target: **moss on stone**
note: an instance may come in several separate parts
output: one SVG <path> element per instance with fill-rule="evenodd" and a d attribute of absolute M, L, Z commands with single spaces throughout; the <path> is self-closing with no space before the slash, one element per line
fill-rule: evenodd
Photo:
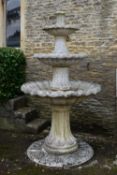
<path fill-rule="evenodd" d="M 31 165 L 30 166 L 26 166 L 26 167 L 19 171 L 14 172 L 14 173 L 8 175 L 100 175 L 98 174 L 103 175 L 116 175 L 117 173 L 117 167 L 114 167 L 110 170 L 105 168 L 101 168 L 98 166 L 91 167 L 85 168 L 84 168 L 81 170 L 77 169 L 73 170 L 74 169 L 70 170 L 58 170 L 54 169 L 42 168 Z"/>

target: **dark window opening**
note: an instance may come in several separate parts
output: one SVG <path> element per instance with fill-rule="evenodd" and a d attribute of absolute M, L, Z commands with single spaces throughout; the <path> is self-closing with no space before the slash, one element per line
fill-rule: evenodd
<path fill-rule="evenodd" d="M 8 47 L 20 47 L 20 0 L 7 0 L 7 29 L 6 33 L 7 32 L 6 36 L 7 44 Z"/>

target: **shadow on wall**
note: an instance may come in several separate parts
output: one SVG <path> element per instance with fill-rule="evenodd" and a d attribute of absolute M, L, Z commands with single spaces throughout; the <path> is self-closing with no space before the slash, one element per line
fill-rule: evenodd
<path fill-rule="evenodd" d="M 116 120 L 116 114 L 113 112 L 108 108 L 104 106 L 101 102 L 96 99 L 94 99 L 92 98 L 85 101 L 80 104 L 73 106 L 72 110 L 72 112 L 73 110 L 71 119 L 75 119 L 75 122 L 72 122 L 77 126 L 74 126 L 74 128 L 78 128 L 79 130 L 96 133 L 103 134 L 115 135 L 117 131 L 117 123 L 115 122 Z"/>

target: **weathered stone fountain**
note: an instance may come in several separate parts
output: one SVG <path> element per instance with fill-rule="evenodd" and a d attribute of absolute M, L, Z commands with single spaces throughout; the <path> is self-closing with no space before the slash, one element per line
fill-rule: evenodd
<path fill-rule="evenodd" d="M 69 66 L 78 60 L 81 60 L 87 57 L 87 55 L 83 53 L 75 54 L 70 54 L 68 50 L 66 45 L 66 41 L 69 35 L 77 30 L 77 28 L 65 25 L 64 18 L 64 12 L 57 12 L 57 21 L 55 25 L 45 28 L 44 30 L 55 37 L 55 48 L 53 52 L 49 54 L 35 54 L 33 57 L 49 64 L 53 67 L 53 77 L 52 81 L 35 82 L 31 82 L 24 84 L 21 88 L 24 93 L 43 98 L 48 98 L 50 101 L 52 109 L 52 122 L 50 132 L 48 136 L 44 140 L 40 140 L 34 143 L 28 148 L 27 153 L 28 157 L 33 161 L 38 164 L 47 166 L 52 167 L 56 167 L 75 166 L 80 165 L 86 162 L 93 157 L 93 150 L 90 145 L 83 141 L 78 138 L 76 138 L 72 135 L 70 127 L 70 120 L 69 116 L 71 107 L 76 100 L 81 101 L 86 98 L 92 94 L 94 95 L 98 93 L 101 89 L 100 85 L 87 82 L 79 81 L 69 81 Z"/>

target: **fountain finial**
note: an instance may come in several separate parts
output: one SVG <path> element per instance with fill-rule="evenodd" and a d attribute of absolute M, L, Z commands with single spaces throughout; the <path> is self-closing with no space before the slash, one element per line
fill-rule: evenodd
<path fill-rule="evenodd" d="M 58 11 L 56 12 L 57 18 L 57 23 L 56 21 L 57 26 L 64 26 L 65 24 L 64 20 L 65 14 L 63 11 Z"/>

